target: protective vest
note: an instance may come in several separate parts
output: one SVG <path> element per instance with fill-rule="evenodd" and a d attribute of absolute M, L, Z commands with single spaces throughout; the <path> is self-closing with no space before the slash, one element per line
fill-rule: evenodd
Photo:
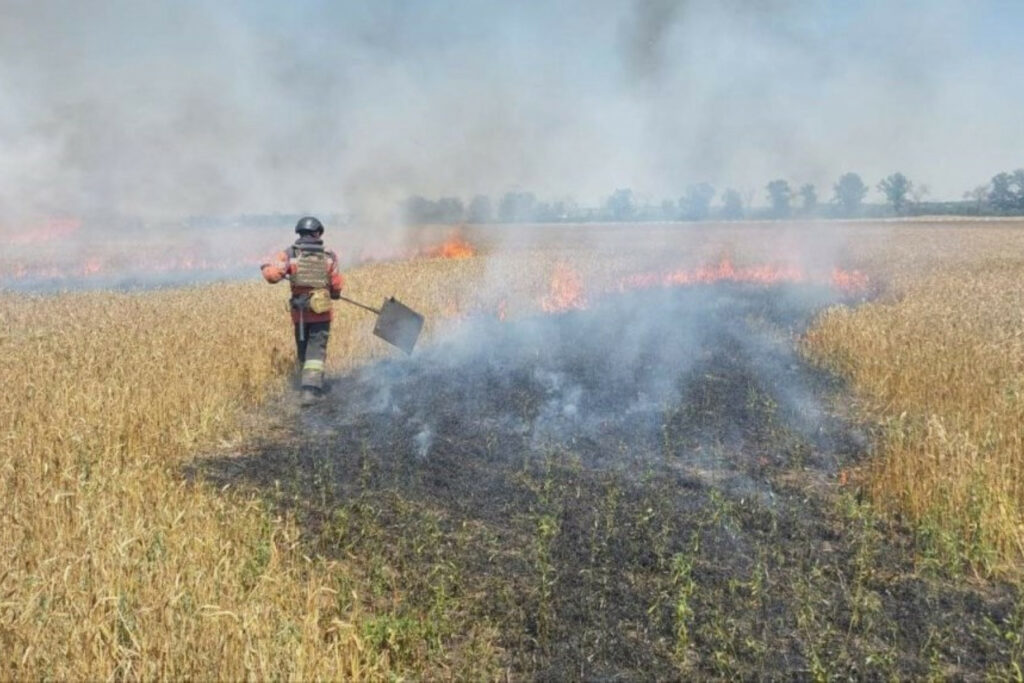
<path fill-rule="evenodd" d="M 277 254 L 260 268 L 264 278 L 269 283 L 274 284 L 285 278 L 289 278 L 292 297 L 289 302 L 293 322 L 298 323 L 328 322 L 332 319 L 331 301 L 333 296 L 339 294 L 344 285 L 344 279 L 337 269 L 338 259 L 334 252 L 325 249 L 322 241 L 303 236 L 292 245 Z"/>
<path fill-rule="evenodd" d="M 293 286 L 314 289 L 321 289 L 328 288 L 330 284 L 330 266 L 329 259 L 323 248 L 317 245 L 294 245 L 292 254 L 293 272 L 291 278 Z"/>

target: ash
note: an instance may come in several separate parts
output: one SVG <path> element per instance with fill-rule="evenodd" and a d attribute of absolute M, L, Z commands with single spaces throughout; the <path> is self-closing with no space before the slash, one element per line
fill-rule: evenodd
<path fill-rule="evenodd" d="M 217 486 L 249 487 L 302 525 L 305 553 L 342 559 L 366 580 L 358 584 L 367 609 L 406 629 L 394 656 L 408 656 L 429 641 L 441 668 L 423 677 L 564 680 L 754 679 L 809 674 L 823 655 L 843 678 L 922 678 L 932 671 L 933 633 L 948 634 L 941 656 L 973 673 L 1007 660 L 1007 643 L 989 625 L 1004 622 L 1013 601 L 1011 587 L 989 592 L 916 574 L 913 543 L 867 513 L 854 492 L 841 489 L 835 469 L 859 457 L 865 442 L 856 429 L 831 413 L 843 389 L 794 353 L 794 338 L 834 296 L 830 291 L 792 286 L 765 288 L 722 283 L 676 290 L 634 292 L 575 311 L 508 322 L 468 321 L 409 357 L 385 361 L 335 379 L 327 401 L 314 411 L 271 407 L 239 451 L 203 459 L 195 468 Z M 480 675 L 466 633 L 484 633 L 497 660 L 491 676 Z M 871 600 L 870 618 L 862 617 L 866 594 Z"/>
<path fill-rule="evenodd" d="M 308 418 L 311 423 L 334 425 L 340 450 L 367 447 L 398 459 L 422 460 L 437 452 L 458 452 L 478 460 L 511 463 L 553 456 L 599 470 L 642 471 L 653 466 L 676 469 L 729 490 L 771 500 L 771 487 L 761 474 L 766 467 L 790 465 L 795 453 L 821 474 L 832 474 L 845 458 L 845 427 L 825 411 L 818 398 L 828 379 L 806 367 L 794 352 L 793 338 L 835 294 L 826 289 L 716 285 L 631 293 L 610 298 L 587 309 L 506 322 L 489 319 L 469 320 L 412 357 L 384 361 L 336 379 L 321 411 Z"/>

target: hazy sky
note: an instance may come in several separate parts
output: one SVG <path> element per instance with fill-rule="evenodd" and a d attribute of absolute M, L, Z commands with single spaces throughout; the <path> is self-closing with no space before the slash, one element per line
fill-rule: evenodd
<path fill-rule="evenodd" d="M 1024 3 L 1018 0 L 700 1 L 431 2 L 424 0 L 357 2 L 0 0 L 0 225 L 22 215 L 111 211 L 151 216 L 217 213 L 354 209 L 385 214 L 405 194 L 469 196 L 521 188 L 547 198 L 573 196 L 583 204 L 596 204 L 617 187 L 630 187 L 642 198 L 678 197 L 693 181 L 754 190 L 759 201 L 772 177 L 816 183 L 823 199 L 840 173 L 857 170 L 872 188 L 882 176 L 899 169 L 940 198 L 955 198 L 999 172 L 1024 166 Z"/>

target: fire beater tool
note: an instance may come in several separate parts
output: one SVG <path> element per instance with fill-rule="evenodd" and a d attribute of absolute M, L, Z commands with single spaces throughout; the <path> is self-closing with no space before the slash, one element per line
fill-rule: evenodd
<path fill-rule="evenodd" d="M 344 296 L 339 296 L 341 300 L 373 313 L 377 314 L 377 320 L 372 333 L 410 355 L 418 339 L 424 323 L 424 316 L 414 311 L 392 297 L 385 299 L 380 308 L 375 308 Z"/>

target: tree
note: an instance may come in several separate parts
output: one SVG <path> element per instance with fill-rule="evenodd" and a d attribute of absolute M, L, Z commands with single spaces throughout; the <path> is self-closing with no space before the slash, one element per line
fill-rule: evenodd
<path fill-rule="evenodd" d="M 684 219 L 696 221 L 706 219 L 710 212 L 710 204 L 715 194 L 715 190 L 713 186 L 706 182 L 688 186 L 685 196 L 679 199 L 680 214 Z"/>
<path fill-rule="evenodd" d="M 816 208 L 818 201 L 816 189 L 814 185 L 809 183 L 804 185 L 798 190 L 802 201 L 802 209 L 804 213 L 810 213 Z"/>
<path fill-rule="evenodd" d="M 792 196 L 792 191 L 788 182 L 783 179 L 777 179 L 768 183 L 766 187 L 769 200 L 772 206 L 772 216 L 778 218 L 787 217 L 790 212 L 790 203 Z"/>
<path fill-rule="evenodd" d="M 855 173 L 849 172 L 841 176 L 834 187 L 834 200 L 841 208 L 846 215 L 852 215 L 859 209 L 860 205 L 868 190 L 859 175 Z"/>
<path fill-rule="evenodd" d="M 547 223 L 553 221 L 553 213 L 551 203 L 543 201 L 538 201 L 534 206 L 533 212 L 529 220 L 533 222 Z"/>
<path fill-rule="evenodd" d="M 553 203 L 551 209 L 553 216 L 553 220 L 562 221 L 566 221 L 571 220 L 578 216 L 579 208 L 575 200 L 570 197 L 557 200 Z"/>
<path fill-rule="evenodd" d="M 993 177 L 991 183 L 991 189 L 988 196 L 988 200 L 993 207 L 998 210 L 1007 210 L 1013 207 L 1014 201 L 1014 194 L 1011 188 L 1012 177 L 1008 173 L 1002 172 Z"/>
<path fill-rule="evenodd" d="M 611 218 L 617 221 L 625 221 L 631 219 L 635 214 L 635 202 L 633 192 L 628 189 L 616 189 L 612 195 L 606 201 L 606 209 Z"/>
<path fill-rule="evenodd" d="M 469 222 L 476 223 L 485 223 L 490 222 L 493 218 L 493 208 L 492 203 L 489 197 L 482 195 L 477 195 L 472 198 L 469 205 L 467 218 Z"/>
<path fill-rule="evenodd" d="M 757 188 L 748 187 L 743 190 L 742 194 L 743 202 L 743 206 L 748 207 L 752 207 L 755 198 L 757 194 Z"/>
<path fill-rule="evenodd" d="M 922 204 L 924 197 L 930 194 L 930 187 L 925 184 L 914 184 L 910 191 L 911 198 L 914 204 Z"/>
<path fill-rule="evenodd" d="M 456 223 L 462 221 L 465 213 L 464 206 L 460 198 L 452 197 L 443 197 L 437 201 L 436 206 L 437 218 L 438 222 L 447 223 Z"/>
<path fill-rule="evenodd" d="M 880 192 L 882 192 L 897 214 L 901 214 L 905 206 L 908 193 L 912 190 L 914 184 L 904 175 L 900 171 L 890 175 L 879 182 L 877 187 Z"/>
<path fill-rule="evenodd" d="M 499 218 L 502 222 L 527 222 L 535 219 L 537 199 L 531 192 L 512 191 L 505 194 L 499 202 L 498 212 Z"/>
<path fill-rule="evenodd" d="M 982 211 L 983 204 L 989 195 L 989 184 L 977 186 L 971 190 L 964 193 L 963 198 L 972 200 L 976 202 L 976 213 L 980 215 Z"/>
<path fill-rule="evenodd" d="M 679 214 L 677 206 L 677 203 L 669 199 L 664 199 L 661 203 L 661 217 L 666 220 L 673 220 L 678 218 Z"/>
<path fill-rule="evenodd" d="M 404 202 L 402 207 L 405 220 L 411 223 L 429 223 L 438 221 L 438 213 L 436 203 L 421 196 L 416 195 L 407 198 Z"/>
<path fill-rule="evenodd" d="M 743 216 L 743 202 L 740 194 L 737 190 L 730 188 L 723 192 L 722 197 L 722 217 L 728 219 L 741 219 Z"/>
<path fill-rule="evenodd" d="M 1004 212 L 1015 212 L 1024 211 L 1024 169 L 1018 169 L 1011 173 L 1001 173 L 992 178 L 988 199 L 993 207 Z"/>

